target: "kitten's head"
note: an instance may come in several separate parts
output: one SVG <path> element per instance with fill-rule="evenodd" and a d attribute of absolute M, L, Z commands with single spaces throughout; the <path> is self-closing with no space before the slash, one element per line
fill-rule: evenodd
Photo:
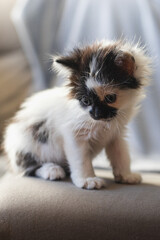
<path fill-rule="evenodd" d="M 53 66 L 60 72 L 67 74 L 68 78 L 68 86 L 70 89 L 70 97 L 78 100 L 82 108 L 89 112 L 91 117 L 96 120 L 105 120 L 109 121 L 116 117 L 118 113 L 123 110 L 124 111 L 137 103 L 137 99 L 142 95 L 142 88 L 148 84 L 150 75 L 150 62 L 149 58 L 145 56 L 144 51 L 136 46 L 132 46 L 128 43 L 116 42 L 108 42 L 104 41 L 81 48 L 75 48 L 68 56 L 63 56 L 55 57 Z"/>

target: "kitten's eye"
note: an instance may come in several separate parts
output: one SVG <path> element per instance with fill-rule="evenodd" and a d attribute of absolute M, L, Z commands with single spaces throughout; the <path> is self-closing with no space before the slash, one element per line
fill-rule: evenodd
<path fill-rule="evenodd" d="M 105 101 L 107 103 L 114 103 L 115 102 L 117 98 L 116 94 L 108 94 L 107 96 L 106 94 Z"/>
<path fill-rule="evenodd" d="M 82 101 L 83 105 L 88 106 L 91 104 L 90 100 L 88 98 L 84 97 L 81 99 L 81 103 Z"/>

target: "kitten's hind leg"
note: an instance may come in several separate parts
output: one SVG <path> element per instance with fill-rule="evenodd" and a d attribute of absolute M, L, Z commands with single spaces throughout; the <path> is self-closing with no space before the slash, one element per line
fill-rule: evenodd
<path fill-rule="evenodd" d="M 35 172 L 39 167 L 40 169 L 41 164 L 39 163 L 39 159 L 35 155 L 30 152 L 25 153 L 24 151 L 20 151 L 20 152 L 13 153 L 11 157 L 10 155 L 11 162 L 11 166 L 14 172 L 23 176 L 35 176 Z"/>
<path fill-rule="evenodd" d="M 52 163 L 44 163 L 40 168 L 35 171 L 35 176 L 48 180 L 59 180 L 65 178 L 66 175 L 64 169 L 60 166 L 56 164 Z"/>

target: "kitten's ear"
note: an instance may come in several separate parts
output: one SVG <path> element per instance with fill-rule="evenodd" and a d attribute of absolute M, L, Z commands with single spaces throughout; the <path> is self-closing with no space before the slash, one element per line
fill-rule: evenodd
<path fill-rule="evenodd" d="M 67 56 L 57 56 L 53 57 L 53 68 L 59 73 L 65 74 L 65 75 L 70 73 L 74 71 L 74 72 L 79 70 L 80 60 L 81 54 L 79 49 L 76 49 Z"/>
<path fill-rule="evenodd" d="M 117 66 L 121 69 L 126 72 L 131 76 L 133 76 L 134 71 L 136 67 L 135 64 L 135 60 L 133 56 L 129 53 L 121 51 L 119 51 L 116 56 L 114 61 L 116 65 Z"/>

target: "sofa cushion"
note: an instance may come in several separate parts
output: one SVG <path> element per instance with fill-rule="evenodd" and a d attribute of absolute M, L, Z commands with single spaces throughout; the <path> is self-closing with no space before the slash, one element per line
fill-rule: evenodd
<path fill-rule="evenodd" d="M 0 1 L 0 39 L 0 53 L 1 53 L 19 48 L 20 46 L 20 45 L 17 34 L 14 27 L 13 23 L 12 23 L 10 15 L 11 15 L 11 11 L 16 1 L 17 0 L 6 0 L 8 1 L 2 0 L 4 1 Z"/>
<path fill-rule="evenodd" d="M 2 132 L 4 128 L 5 124 L 5 120 L 6 120 L 13 116 L 13 115 L 18 109 L 21 103 L 25 98 L 31 94 L 31 88 L 32 84 L 31 79 L 32 79 L 30 70 L 28 64 L 28 63 L 22 51 L 20 50 L 16 50 L 7 54 L 0 56 L 0 141 L 1 143 L 2 136 Z"/>
<path fill-rule="evenodd" d="M 69 180 L 52 182 L 42 180 L 35 178 L 22 178 L 11 175 L 7 175 L 2 178 L 0 182 L 0 239 L 28 240 L 76 240 L 99 240 L 126 239 L 130 240 L 134 239 L 139 240 L 160 240 L 160 175 L 152 174 L 153 175 L 143 174 L 144 180 L 143 184 L 139 185 L 121 185 L 113 183 L 111 173 L 105 173 L 108 186 L 106 189 L 88 191 L 90 190 L 77 189 Z M 99 175 L 105 175 L 100 170 Z"/>

